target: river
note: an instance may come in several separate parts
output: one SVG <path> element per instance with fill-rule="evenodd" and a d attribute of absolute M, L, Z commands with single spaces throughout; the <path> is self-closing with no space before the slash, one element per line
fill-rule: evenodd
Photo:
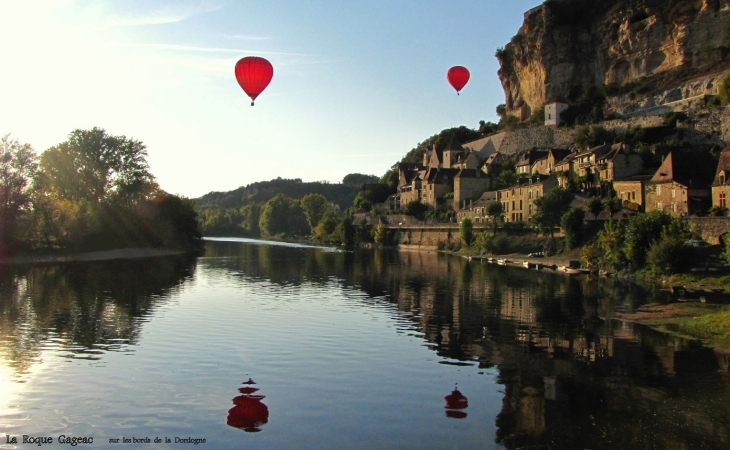
<path fill-rule="evenodd" d="M 670 302 L 666 294 L 606 280 L 473 262 L 435 252 L 353 251 L 241 239 L 208 239 L 204 255 L 0 267 L 0 448 L 69 447 L 72 441 L 82 448 L 349 449 L 647 449 L 730 449 L 730 357 L 696 342 L 675 338 L 612 317 L 618 312 L 635 311 L 641 304 Z"/>

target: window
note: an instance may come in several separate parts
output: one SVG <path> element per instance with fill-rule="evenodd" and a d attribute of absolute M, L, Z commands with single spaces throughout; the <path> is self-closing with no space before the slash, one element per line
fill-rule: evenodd
<path fill-rule="evenodd" d="M 723 192 L 719 194 L 719 205 L 720 207 L 725 208 L 726 206 L 726 193 Z"/>
<path fill-rule="evenodd" d="M 657 186 L 657 195 L 661 195 L 661 186 Z"/>
<path fill-rule="evenodd" d="M 521 199 L 519 202 L 519 209 L 522 210 L 523 208 L 523 202 Z"/>
<path fill-rule="evenodd" d="M 719 175 L 719 184 L 725 184 L 725 175 L 724 171 L 721 171 Z"/>
<path fill-rule="evenodd" d="M 636 199 L 635 192 L 636 191 L 632 191 L 631 194 L 631 200 L 635 200 Z"/>
<path fill-rule="evenodd" d="M 676 190 L 673 188 L 671 192 L 672 195 L 671 196 L 672 198 L 676 198 Z"/>
<path fill-rule="evenodd" d="M 661 202 L 657 202 L 657 208 L 658 210 L 662 210 L 662 204 Z"/>

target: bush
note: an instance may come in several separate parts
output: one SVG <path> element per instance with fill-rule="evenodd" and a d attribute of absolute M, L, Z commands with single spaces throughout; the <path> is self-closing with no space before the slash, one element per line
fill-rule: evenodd
<path fill-rule="evenodd" d="M 510 253 L 511 249 L 510 240 L 508 236 L 504 233 L 499 233 L 487 239 L 484 244 L 484 247 L 487 252 L 493 254 L 505 254 Z"/>
<path fill-rule="evenodd" d="M 646 254 L 647 265 L 653 273 L 670 273 L 680 271 L 686 269 L 691 258 L 692 249 L 684 244 L 684 241 L 670 237 L 665 237 L 652 243 Z"/>

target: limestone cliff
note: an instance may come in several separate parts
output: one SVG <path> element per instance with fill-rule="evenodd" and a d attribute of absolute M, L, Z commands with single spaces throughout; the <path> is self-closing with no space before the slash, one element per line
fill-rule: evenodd
<path fill-rule="evenodd" d="M 730 0 L 547 0 L 541 5 L 526 12 L 522 26 L 508 45 L 496 51 L 501 67 L 498 73 L 505 93 L 505 104 L 510 113 L 526 118 L 532 111 L 550 101 L 576 98 L 583 86 L 610 86 L 613 90 L 636 91 L 637 84 L 641 84 L 638 94 L 650 93 L 653 88 L 666 89 L 677 83 L 705 75 L 718 74 L 730 66 Z"/>

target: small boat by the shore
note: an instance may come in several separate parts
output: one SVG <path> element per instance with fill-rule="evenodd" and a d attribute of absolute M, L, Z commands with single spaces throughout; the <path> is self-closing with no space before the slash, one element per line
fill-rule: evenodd
<path fill-rule="evenodd" d="M 571 275 L 583 273 L 580 269 L 573 268 L 566 266 L 561 266 L 557 268 L 558 271 L 566 273 Z"/>
<path fill-rule="evenodd" d="M 506 265 L 510 263 L 510 261 L 506 259 L 498 259 L 497 262 L 497 264 L 502 265 Z"/>
<path fill-rule="evenodd" d="M 529 261 L 525 261 L 521 264 L 526 268 L 530 269 L 532 268 L 536 268 L 537 265 L 536 264 Z"/>

